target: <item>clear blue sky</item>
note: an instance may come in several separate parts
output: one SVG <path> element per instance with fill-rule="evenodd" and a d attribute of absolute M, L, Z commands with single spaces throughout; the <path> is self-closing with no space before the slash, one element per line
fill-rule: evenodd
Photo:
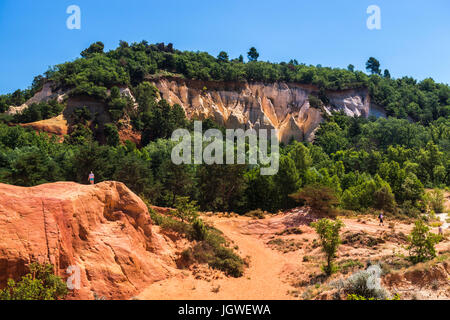
<path fill-rule="evenodd" d="M 0 93 L 7 93 L 19 88 L 23 89 L 29 86 L 34 76 L 45 72 L 50 66 L 77 58 L 82 50 L 94 41 L 103 41 L 108 50 L 117 47 L 119 40 L 138 42 L 144 39 L 150 42 L 172 42 L 177 49 L 206 51 L 214 55 L 225 49 L 231 57 L 246 56 L 249 47 L 255 46 L 260 53 L 260 59 L 276 62 L 287 61 L 294 58 L 303 63 L 344 68 L 350 63 L 355 65 L 357 69 L 364 70 L 365 63 L 371 55 L 380 60 L 383 68 L 388 68 L 394 77 L 409 75 L 421 80 L 429 76 L 440 82 L 450 83 L 450 1 L 446 0 L 356 0 L 229 0 L 225 1 L 215 0 L 94 0 L 0 0 Z M 366 26 L 366 8 L 373 3 L 381 8 L 382 29 L 370 31 Z M 74 4 L 81 8 L 82 18 L 81 30 L 70 30 L 66 29 L 67 7 Z"/>

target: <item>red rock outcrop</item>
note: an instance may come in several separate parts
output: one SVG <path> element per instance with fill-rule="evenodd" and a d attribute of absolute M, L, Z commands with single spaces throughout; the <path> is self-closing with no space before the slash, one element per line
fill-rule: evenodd
<path fill-rule="evenodd" d="M 66 270 L 70 266 L 78 266 L 81 274 L 81 288 L 70 293 L 69 299 L 93 299 L 95 294 L 110 299 L 128 299 L 153 282 L 166 278 L 165 258 L 158 254 L 161 244 L 161 236 L 152 232 L 152 222 L 145 204 L 121 182 L 105 182 L 92 186 L 84 185 L 68 182 L 60 182 L 28 188 L 0 184 L 0 287 L 4 286 L 8 278 L 18 279 L 27 272 L 27 265 L 32 262 L 51 263 L 56 267 L 56 272 L 65 280 L 68 276 Z"/>

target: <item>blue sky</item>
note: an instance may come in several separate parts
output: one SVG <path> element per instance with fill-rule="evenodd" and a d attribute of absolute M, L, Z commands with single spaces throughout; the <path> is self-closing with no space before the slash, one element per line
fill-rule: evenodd
<path fill-rule="evenodd" d="M 50 66 L 77 58 L 82 50 L 95 41 L 103 41 L 107 49 L 115 48 L 120 40 L 131 42 L 145 40 L 151 42 L 172 42 L 177 49 L 206 51 L 214 55 L 224 49 L 231 57 L 246 56 L 249 47 L 255 46 L 260 53 L 260 59 L 276 62 L 287 61 L 294 58 L 303 63 L 344 68 L 351 63 L 362 71 L 370 55 L 380 60 L 383 68 L 388 68 L 394 77 L 409 75 L 421 80 L 429 76 L 440 82 L 450 83 L 450 0 L 421 1 L 417 0 L 313 0 L 226 0 L 163 0 L 94 0 L 0 0 L 0 94 L 29 87 L 34 76 L 45 72 Z M 367 30 L 367 7 L 374 4 L 381 8 L 382 30 Z M 65 11 L 69 5 L 78 5 L 81 9 L 81 30 L 70 30 L 65 26 L 68 15 Z"/>

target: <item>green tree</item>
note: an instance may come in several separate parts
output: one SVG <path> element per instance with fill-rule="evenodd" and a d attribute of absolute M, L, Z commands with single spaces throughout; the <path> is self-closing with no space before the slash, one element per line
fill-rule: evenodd
<path fill-rule="evenodd" d="M 244 175 L 246 167 L 243 165 L 217 165 L 219 164 L 208 165 L 204 164 L 199 168 L 197 174 L 198 180 L 199 202 L 203 210 L 226 211 L 232 210 L 239 211 L 243 204 L 244 195 L 246 188 Z"/>
<path fill-rule="evenodd" d="M 279 169 L 278 173 L 274 177 L 274 179 L 277 190 L 279 207 L 284 209 L 294 206 L 293 200 L 288 196 L 299 189 L 301 185 L 301 181 L 296 167 L 294 161 L 288 156 L 281 156 L 279 163 Z"/>
<path fill-rule="evenodd" d="M 99 41 L 90 45 L 90 47 L 81 52 L 81 56 L 86 58 L 93 54 L 98 53 L 102 54 L 104 49 L 104 45 L 103 43 Z"/>
<path fill-rule="evenodd" d="M 367 71 L 369 71 L 373 74 L 381 74 L 380 63 L 378 60 L 373 57 L 370 57 L 366 63 L 366 67 Z"/>
<path fill-rule="evenodd" d="M 180 105 L 176 104 L 171 106 L 166 100 L 162 99 L 148 112 L 143 113 L 142 118 L 143 128 L 142 133 L 141 144 L 144 146 L 150 142 L 161 138 L 166 139 L 170 138 L 173 132 L 177 129 L 182 128 L 186 128 L 188 124 L 184 110 Z"/>
<path fill-rule="evenodd" d="M 339 246 L 341 242 L 339 233 L 343 225 L 342 221 L 338 220 L 334 221 L 327 219 L 322 219 L 317 222 L 313 223 L 312 224 L 316 231 L 319 236 L 322 248 L 322 251 L 326 254 L 327 264 L 322 267 L 324 271 L 328 276 L 335 272 L 337 268 L 333 262 L 336 257 L 336 253 Z"/>
<path fill-rule="evenodd" d="M 440 240 L 440 236 L 430 232 L 430 229 L 421 218 L 415 222 L 415 226 L 412 231 L 408 238 L 410 244 L 408 247 L 410 258 L 411 261 L 415 263 L 423 262 L 431 259 L 436 256 L 435 246 Z"/>
<path fill-rule="evenodd" d="M 259 57 L 259 53 L 257 51 L 255 47 L 251 47 L 247 55 L 250 62 L 251 61 L 257 61 Z"/>
<path fill-rule="evenodd" d="M 198 211 L 199 209 L 196 203 L 196 201 L 190 201 L 189 197 L 177 197 L 175 201 L 175 206 L 176 210 L 175 212 L 175 216 L 182 220 L 182 222 L 193 222 L 198 216 Z"/>
<path fill-rule="evenodd" d="M 218 61 L 223 62 L 228 62 L 229 58 L 228 54 L 224 51 L 221 51 L 218 56 L 217 59 Z"/>
<path fill-rule="evenodd" d="M 312 159 L 309 153 L 309 152 L 308 148 L 303 145 L 304 144 L 298 142 L 294 142 L 291 151 L 289 152 L 289 156 L 294 162 L 296 167 L 299 174 L 299 178 L 303 180 L 304 181 L 306 174 L 307 171 L 312 164 Z"/>

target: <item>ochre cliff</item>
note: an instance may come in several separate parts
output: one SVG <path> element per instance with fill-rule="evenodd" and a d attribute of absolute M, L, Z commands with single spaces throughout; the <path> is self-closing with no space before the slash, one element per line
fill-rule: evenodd
<path fill-rule="evenodd" d="M 147 285 L 166 277 L 173 260 L 162 236 L 152 230 L 152 223 L 146 205 L 122 183 L 114 182 L 105 182 L 92 186 L 84 185 L 68 182 L 60 182 L 28 188 L 0 184 L 0 288 L 4 286 L 8 278 L 18 279 L 27 272 L 27 265 L 32 262 L 51 263 L 56 267 L 56 273 L 66 280 L 68 266 L 75 266 L 79 268 L 81 277 L 81 286 L 79 290 L 71 291 L 69 298 L 84 299 L 94 299 L 94 294 L 116 299 L 130 298 Z"/>
<path fill-rule="evenodd" d="M 260 129 L 258 128 L 277 129 L 279 141 L 288 142 L 292 139 L 310 141 L 314 140 L 314 134 L 322 121 L 324 114 L 333 111 L 341 111 L 350 116 L 385 116 L 383 109 L 371 104 L 368 90 L 364 88 L 325 92 L 330 103 L 322 108 L 314 108 L 310 106 L 309 95 L 317 95 L 319 91 L 316 87 L 294 83 L 278 82 L 272 83 L 250 82 L 225 82 L 190 80 L 174 77 L 170 78 L 164 77 L 149 80 L 158 88 L 162 97 L 172 104 L 177 103 L 183 107 L 188 118 L 201 120 L 209 117 L 227 128 Z M 70 115 L 75 107 L 87 106 L 95 114 L 104 115 L 106 122 L 108 117 L 105 111 L 104 104 L 98 101 L 92 101 L 81 98 L 74 97 L 67 100 L 67 107 L 63 114 L 70 123 Z M 31 103 L 53 99 L 64 100 L 67 94 L 61 91 L 52 92 L 51 83 L 45 83 L 43 90 L 39 92 L 25 104 L 19 107 L 10 107 L 8 112 L 12 114 L 20 112 Z M 121 92 L 134 100 L 131 91 L 125 87 L 121 87 Z"/>
<path fill-rule="evenodd" d="M 311 86 L 292 83 L 279 82 L 266 84 L 262 83 L 224 83 L 187 80 L 176 78 L 160 78 L 152 81 L 160 92 L 163 98 L 173 104 L 177 103 L 184 108 L 188 117 L 202 119 L 211 118 L 228 128 L 273 128 L 278 129 L 279 140 L 285 142 L 293 138 L 297 140 L 310 140 L 314 139 L 314 133 L 323 119 L 323 112 L 329 112 L 333 110 L 340 110 L 350 116 L 368 116 L 370 112 L 370 99 L 367 89 L 336 91 L 328 91 L 326 94 L 330 102 L 323 110 L 311 107 L 308 98 L 310 94 L 318 94 L 318 89 Z"/>

